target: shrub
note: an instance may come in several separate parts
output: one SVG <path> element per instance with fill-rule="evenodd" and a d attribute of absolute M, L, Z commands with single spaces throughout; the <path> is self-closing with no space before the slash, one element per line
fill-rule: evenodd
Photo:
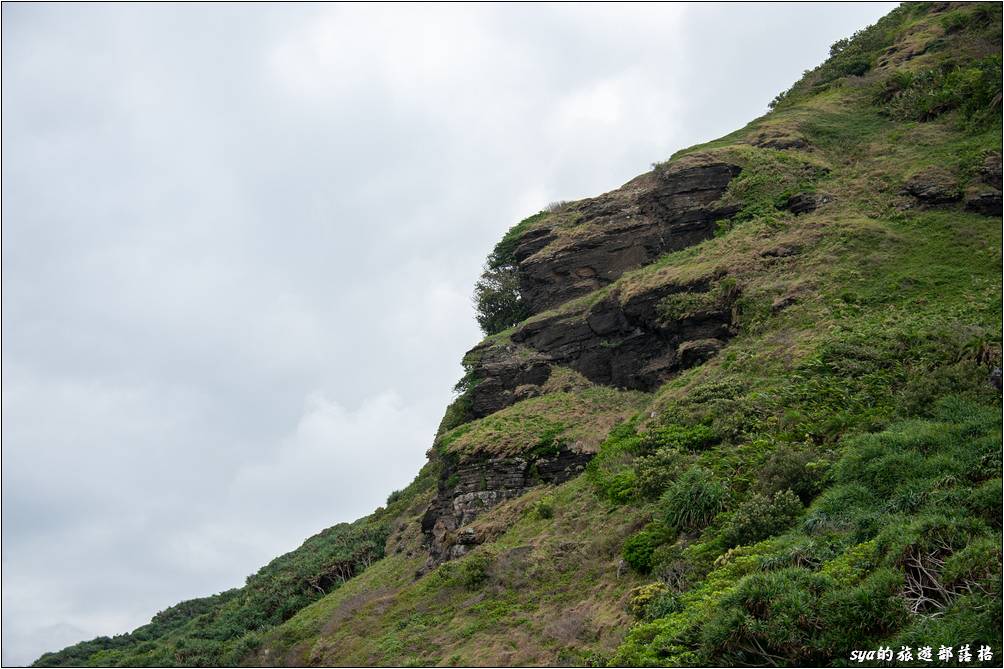
<path fill-rule="evenodd" d="M 704 642 L 712 652 L 713 657 L 728 665 L 776 664 L 779 659 L 785 660 L 784 664 L 794 664 L 802 666 L 821 665 L 824 658 L 818 657 L 810 642 L 818 622 L 818 602 L 831 580 L 803 569 L 792 568 L 774 572 L 756 573 L 745 577 L 724 598 L 703 631 Z"/>
<path fill-rule="evenodd" d="M 471 399 L 466 393 L 458 397 L 448 406 L 443 418 L 437 430 L 437 435 L 442 435 L 467 422 L 472 419 Z"/>
<path fill-rule="evenodd" d="M 661 595 L 668 592 L 666 585 L 660 582 L 656 582 L 634 588 L 631 592 L 628 607 L 629 611 L 636 617 L 640 618 L 644 617 L 648 606 L 657 598 Z"/>
<path fill-rule="evenodd" d="M 653 552 L 658 544 L 658 537 L 649 530 L 643 530 L 626 540 L 622 553 L 625 562 L 636 571 L 643 574 L 650 573 L 652 566 L 652 558 Z"/>
<path fill-rule="evenodd" d="M 710 471 L 700 466 L 692 466 L 667 489 L 660 501 L 663 518 L 667 526 L 679 531 L 699 530 L 708 525 L 711 521 L 725 506 L 727 491 L 724 485 L 716 480 Z"/>
<path fill-rule="evenodd" d="M 726 524 L 722 534 L 729 546 L 752 544 L 785 530 L 791 526 L 802 511 L 802 504 L 798 497 L 789 489 L 769 497 L 756 493 L 740 505 Z"/>
<path fill-rule="evenodd" d="M 688 573 L 691 566 L 684 556 L 684 548 L 679 544 L 662 544 L 655 549 L 651 557 L 652 573 L 663 581 L 673 592 L 681 592 L 688 586 Z"/>
<path fill-rule="evenodd" d="M 866 73 L 871 67 L 869 60 L 865 58 L 858 58 L 842 64 L 839 69 L 840 74 L 844 76 L 860 76 Z"/>
<path fill-rule="evenodd" d="M 714 429 L 706 425 L 699 424 L 692 426 L 671 425 L 653 429 L 643 435 L 645 449 L 662 448 L 669 448 L 694 451 L 702 450 L 718 442 L 718 436 Z"/>
<path fill-rule="evenodd" d="M 549 519 L 553 517 L 554 512 L 552 504 L 545 500 L 541 500 L 535 505 L 534 510 L 535 515 L 540 519 Z"/>
<path fill-rule="evenodd" d="M 905 611 L 897 596 L 903 579 L 890 569 L 878 570 L 857 587 L 841 588 L 830 577 L 799 568 L 791 568 L 778 571 L 751 574 L 741 579 L 735 588 L 725 595 L 703 629 L 703 639 L 715 660 L 726 665 L 770 665 L 820 666 L 830 663 L 834 657 L 847 656 L 850 649 L 871 647 L 902 623 Z"/>
<path fill-rule="evenodd" d="M 663 582 L 655 582 L 636 588 L 632 591 L 628 606 L 629 611 L 638 619 L 652 620 L 664 617 L 679 610 L 680 606 L 675 596 Z"/>
<path fill-rule="evenodd" d="M 626 503 L 633 499 L 637 490 L 636 479 L 637 477 L 633 469 L 624 469 L 610 476 L 605 480 L 604 491 L 607 497 L 615 503 L 620 504 Z"/>
<path fill-rule="evenodd" d="M 653 597 L 646 607 L 643 613 L 643 617 L 648 620 L 658 619 L 679 611 L 681 608 L 680 602 L 674 594 L 668 590 L 664 590 Z"/>
<path fill-rule="evenodd" d="M 819 493 L 825 480 L 824 471 L 827 463 L 814 462 L 814 455 L 808 451 L 799 451 L 789 447 L 782 447 L 773 453 L 758 473 L 757 485 L 760 492 L 768 496 L 788 489 L 796 494 L 806 504 Z"/>
<path fill-rule="evenodd" d="M 650 499 L 655 499 L 659 497 L 677 476 L 682 465 L 687 462 L 687 458 L 676 449 L 667 447 L 658 449 L 654 454 L 638 458 L 636 465 L 636 489 L 641 496 Z"/>
<path fill-rule="evenodd" d="M 589 479 L 603 496 L 616 503 L 621 504 L 633 499 L 637 492 L 636 482 L 637 476 L 632 466 L 635 456 L 644 450 L 643 439 L 636 434 L 635 421 L 631 420 L 614 427 L 601 445 L 598 454 L 587 464 L 586 473 Z"/>
<path fill-rule="evenodd" d="M 471 554 L 459 563 L 456 577 L 459 583 L 465 588 L 472 591 L 479 589 L 489 578 L 489 570 L 493 561 L 493 556 L 484 551 Z"/>
<path fill-rule="evenodd" d="M 1000 571 L 1002 562 L 1001 535 L 987 536 L 977 538 L 960 550 L 954 553 L 945 560 L 942 575 L 945 585 L 949 587 L 956 586 L 970 590 L 980 587 L 992 577 L 995 573 Z"/>

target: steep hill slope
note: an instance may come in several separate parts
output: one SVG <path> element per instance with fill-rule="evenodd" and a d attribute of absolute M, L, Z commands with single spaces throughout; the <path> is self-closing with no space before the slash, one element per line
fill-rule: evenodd
<path fill-rule="evenodd" d="M 417 480 L 367 519 L 327 530 L 264 568 L 239 589 L 172 607 L 129 635 L 86 642 L 39 658 L 36 666 L 91 665 L 335 664 L 802 665 L 845 663 L 853 650 L 968 644 L 1001 653 L 1001 6 L 997 4 L 908 4 L 831 49 L 831 57 L 775 100 L 771 112 L 725 138 L 685 150 L 609 194 L 549 208 L 516 225 L 492 252 L 477 291 L 486 338 L 465 356 L 465 374 Z"/>

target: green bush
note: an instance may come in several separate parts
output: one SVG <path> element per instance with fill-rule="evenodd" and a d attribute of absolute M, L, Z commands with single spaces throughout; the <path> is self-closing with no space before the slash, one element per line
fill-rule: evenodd
<path fill-rule="evenodd" d="M 443 417 L 437 430 L 437 435 L 443 435 L 457 427 L 470 421 L 473 416 L 471 409 L 471 401 L 469 396 L 465 393 L 455 398 L 448 407 Z"/>
<path fill-rule="evenodd" d="M 727 488 L 715 479 L 711 471 L 699 466 L 693 466 L 668 488 L 660 500 L 660 506 L 665 525 L 678 531 L 698 530 L 707 526 L 711 521 L 725 506 L 727 495 Z"/>
<path fill-rule="evenodd" d="M 676 597 L 664 583 L 657 582 L 637 587 L 632 591 L 628 606 L 629 611 L 637 618 L 648 620 L 657 619 L 678 611 L 680 607 Z"/>
<path fill-rule="evenodd" d="M 770 665 L 823 666 L 838 657 L 846 657 L 851 649 L 872 647 L 905 619 L 905 610 L 897 595 L 903 579 L 891 570 L 879 570 L 858 587 L 841 588 L 829 577 L 799 567 L 777 571 L 751 574 L 743 578 L 722 600 L 703 629 L 702 641 L 707 647 L 713 660 L 724 665 Z"/>
<path fill-rule="evenodd" d="M 974 539 L 960 550 L 952 554 L 945 560 L 941 576 L 946 587 L 960 587 L 969 590 L 981 587 L 992 588 L 991 580 L 995 571 L 999 572 L 1002 561 L 1001 534 L 991 536 L 983 536 Z"/>
<path fill-rule="evenodd" d="M 655 620 L 677 612 L 681 610 L 681 605 L 675 594 L 665 589 L 652 598 L 645 608 L 643 615 L 644 619 L 649 620 Z"/>
<path fill-rule="evenodd" d="M 513 264 L 495 268 L 486 266 L 481 276 L 476 282 L 474 298 L 477 322 L 486 335 L 493 335 L 507 329 L 528 318 L 532 313 L 523 301 L 520 293 L 517 271 Z"/>
<path fill-rule="evenodd" d="M 671 425 L 651 429 L 643 434 L 643 447 L 647 450 L 666 448 L 687 451 L 698 451 L 706 449 L 719 441 L 716 431 L 710 426 L 699 424 L 691 426 Z"/>
<path fill-rule="evenodd" d="M 626 563 L 636 571 L 643 574 L 650 573 L 652 566 L 652 554 L 659 542 L 659 538 L 653 533 L 647 530 L 643 530 L 628 539 L 623 546 L 622 555 Z"/>
<path fill-rule="evenodd" d="M 752 495 L 737 508 L 723 529 L 723 536 L 728 546 L 735 546 L 755 543 L 787 529 L 793 525 L 803 508 L 800 499 L 790 490 L 785 490 L 770 497 L 757 493 Z"/>
<path fill-rule="evenodd" d="M 636 480 L 635 485 L 638 492 L 642 497 L 649 499 L 657 499 L 679 474 L 680 469 L 690 460 L 673 447 L 662 447 L 650 455 L 639 457 L 635 463 Z"/>
<path fill-rule="evenodd" d="M 799 450 L 789 447 L 782 447 L 773 452 L 758 473 L 757 486 L 758 490 L 765 495 L 770 496 L 785 490 L 791 490 L 806 504 L 820 492 L 826 479 L 827 462 L 818 462 L 811 451 Z"/>
<path fill-rule="evenodd" d="M 688 584 L 688 573 L 690 569 L 690 565 L 684 555 L 685 549 L 679 544 L 666 544 L 659 545 L 653 552 L 651 558 L 651 572 L 665 583 L 675 592 L 682 592 Z"/>
<path fill-rule="evenodd" d="M 644 617 L 647 609 L 654 599 L 667 592 L 667 587 L 661 581 L 640 586 L 631 591 L 628 605 L 628 609 L 635 617 L 640 618 Z"/>
<path fill-rule="evenodd" d="M 493 562 L 493 556 L 485 551 L 479 551 L 468 556 L 460 562 L 457 571 L 456 577 L 459 583 L 465 588 L 472 591 L 479 589 L 489 578 L 489 570 Z"/>
<path fill-rule="evenodd" d="M 545 500 L 541 500 L 535 505 L 534 510 L 535 515 L 540 519 L 552 519 L 554 512 L 552 504 Z"/>

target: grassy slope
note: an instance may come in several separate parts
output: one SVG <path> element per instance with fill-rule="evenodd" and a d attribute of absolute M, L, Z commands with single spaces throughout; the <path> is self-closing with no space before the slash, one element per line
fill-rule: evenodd
<path fill-rule="evenodd" d="M 1001 151 L 999 102 L 989 115 L 961 107 L 929 116 L 919 107 L 942 88 L 879 96 L 901 72 L 922 74 L 953 58 L 966 65 L 1000 49 L 1000 13 L 975 5 L 933 14 L 920 5 L 899 10 L 797 83 L 771 113 L 723 139 L 678 153 L 722 151 L 745 167 L 728 194 L 744 208 L 715 238 L 626 275 L 616 283 L 624 297 L 661 283 L 721 273 L 741 287 L 740 333 L 716 358 L 677 377 L 652 394 L 621 393 L 566 375 L 554 391 L 443 435 L 437 447 L 463 453 L 490 444 L 504 453 L 532 447 L 557 434 L 600 452 L 587 475 L 557 487 L 541 487 L 478 518 L 479 535 L 496 537 L 464 558 L 415 578 L 425 561 L 416 521 L 430 494 L 435 460 L 396 503 L 359 523 L 380 525 L 389 535 L 386 557 L 308 605 L 283 623 L 220 629 L 245 591 L 191 607 L 174 622 L 105 650 L 82 644 L 43 659 L 45 664 L 205 664 L 242 658 L 245 664 L 555 664 L 825 663 L 880 644 L 988 643 L 1000 652 L 1000 397 L 987 382 L 988 364 L 1000 364 L 1001 220 L 966 212 L 958 205 L 926 210 L 899 193 L 902 182 L 932 164 L 950 169 L 964 186 L 974 180 L 986 150 Z M 796 217 L 778 207 L 788 194 L 809 189 L 832 199 L 814 212 Z M 795 152 L 755 148 L 746 143 L 765 134 L 805 137 L 813 149 Z M 327 567 L 306 544 L 294 584 L 308 581 Z M 849 75 L 863 59 L 873 68 L 862 76 Z M 634 417 L 602 439 L 616 421 Z M 665 304 L 668 313 L 688 305 Z"/>

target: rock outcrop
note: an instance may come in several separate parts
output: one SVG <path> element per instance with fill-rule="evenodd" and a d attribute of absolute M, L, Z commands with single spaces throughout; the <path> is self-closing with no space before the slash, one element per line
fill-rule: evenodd
<path fill-rule="evenodd" d="M 521 238 L 515 249 L 521 296 L 533 313 L 538 313 L 609 284 L 627 271 L 647 264 L 663 254 L 690 246 L 713 236 L 716 221 L 735 214 L 737 207 L 716 204 L 722 197 L 729 183 L 740 171 L 739 167 L 705 154 L 685 157 L 632 180 L 619 189 L 601 196 L 566 205 L 559 223 L 530 231 Z"/>
<path fill-rule="evenodd" d="M 797 215 L 808 213 L 816 210 L 819 206 L 829 203 L 831 199 L 829 195 L 815 192 L 804 192 L 792 195 L 786 200 L 785 208 Z"/>
<path fill-rule="evenodd" d="M 987 216 L 1002 216 L 1002 194 L 1000 190 L 987 189 L 968 194 L 965 201 L 965 207 L 968 211 L 972 211 Z"/>
<path fill-rule="evenodd" d="M 929 168 L 913 176 L 905 183 L 902 190 L 904 194 L 911 195 L 921 203 L 927 205 L 947 204 L 959 201 L 962 197 L 962 193 L 956 178 L 949 171 L 939 168 Z"/>
<path fill-rule="evenodd" d="M 1000 153 L 991 153 L 986 156 L 980 169 L 981 181 L 986 184 L 1000 190 L 1002 189 L 1002 180 L 1004 180 L 1004 170 L 1002 170 L 1002 158 Z"/>
<path fill-rule="evenodd" d="M 800 135 L 777 129 L 769 129 L 760 132 L 751 142 L 753 146 L 778 150 L 802 150 L 809 149 L 810 146 L 806 139 Z"/>
<path fill-rule="evenodd" d="M 581 473 L 594 454 L 558 446 L 549 454 L 539 455 L 529 454 L 523 457 L 493 457 L 484 454 L 457 462 L 447 461 L 441 474 L 437 495 L 422 519 L 422 531 L 426 534 L 430 556 L 427 568 L 462 555 L 487 538 L 468 525 L 481 513 L 505 501 L 519 496 L 534 486 L 549 483 L 561 483 Z"/>
<path fill-rule="evenodd" d="M 716 354 L 736 332 L 735 304 L 741 290 L 727 277 L 719 273 L 684 283 L 658 282 L 651 288 L 623 296 L 619 286 L 589 307 L 525 323 L 511 335 L 512 343 L 485 342 L 468 354 L 474 381 L 468 393 L 471 419 L 487 415 L 523 399 L 541 394 L 555 364 L 572 368 L 594 383 L 649 392 L 678 371 L 701 363 Z M 484 539 L 469 525 L 479 514 L 541 483 L 560 483 L 581 472 L 593 454 L 558 445 L 545 454 L 531 452 L 518 457 L 495 457 L 483 451 L 463 457 L 448 455 L 440 475 L 438 494 L 423 518 L 422 529 L 428 541 L 431 566 L 459 556 Z"/>
<path fill-rule="evenodd" d="M 1002 216 L 1002 164 L 1001 155 L 997 153 L 991 153 L 985 157 L 984 161 L 979 171 L 980 176 L 979 183 L 972 185 L 967 191 L 964 205 L 967 210 L 989 216 Z"/>
<path fill-rule="evenodd" d="M 480 345 L 468 353 L 467 357 L 476 360 L 474 371 L 477 381 L 468 392 L 470 418 L 481 418 L 523 399 L 537 395 L 539 388 L 549 379 L 551 372 L 550 359 L 546 356 L 532 351 L 518 350 L 511 346 L 500 346 L 489 343 Z"/>
<path fill-rule="evenodd" d="M 650 391 L 679 371 L 700 363 L 714 355 L 736 332 L 735 302 L 741 290 L 726 277 L 719 274 L 684 283 L 665 283 L 624 297 L 618 287 L 592 305 L 579 310 L 530 321 L 519 327 L 511 336 L 511 343 L 484 342 L 467 354 L 466 359 L 472 361 L 471 374 L 475 380 L 469 392 L 469 419 L 484 417 L 518 401 L 541 394 L 555 364 L 570 367 L 595 383 L 628 389 Z M 672 302 L 686 301 L 687 310 L 673 309 Z"/>
<path fill-rule="evenodd" d="M 569 316 L 561 315 L 529 322 L 513 333 L 512 340 L 538 352 L 552 363 L 571 367 L 593 382 L 621 388 L 650 391 L 666 380 L 675 372 L 703 361 L 715 353 L 734 333 L 733 305 L 739 294 L 738 288 L 720 278 L 701 280 L 686 284 L 665 284 L 623 299 L 620 290 L 614 290 L 583 312 Z M 667 313 L 666 299 L 685 294 L 694 303 L 693 308 L 685 313 Z"/>

